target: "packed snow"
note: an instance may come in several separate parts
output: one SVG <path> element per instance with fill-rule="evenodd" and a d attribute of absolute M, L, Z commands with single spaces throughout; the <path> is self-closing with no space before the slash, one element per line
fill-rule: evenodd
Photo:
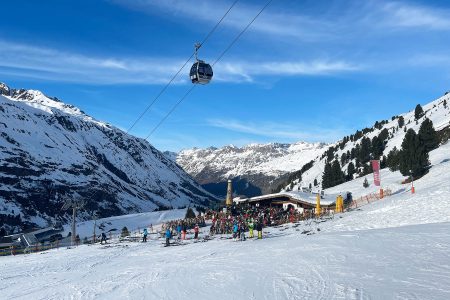
<path fill-rule="evenodd" d="M 188 240 L 175 247 L 162 247 L 163 239 L 151 234 L 149 243 L 111 242 L 107 245 L 81 246 L 69 249 L 64 248 L 33 254 L 0 258 L 0 295 L 6 299 L 256 299 L 450 299 L 450 143 L 431 152 L 432 167 L 427 175 L 415 182 L 416 194 L 411 194 L 408 183 L 391 196 L 349 212 L 328 217 L 264 229 L 264 238 L 260 240 L 249 239 L 241 243 L 219 235 L 206 242 L 194 242 L 192 233 L 188 235 Z M 334 188 L 335 190 L 360 189 L 359 179 Z M 385 173 L 383 178 L 401 186 L 399 175 Z M 207 234 L 209 228 L 202 228 L 201 238 Z"/>

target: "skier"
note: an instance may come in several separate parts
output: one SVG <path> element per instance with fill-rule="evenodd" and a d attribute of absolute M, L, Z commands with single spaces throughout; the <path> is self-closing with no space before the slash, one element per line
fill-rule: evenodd
<path fill-rule="evenodd" d="M 187 229 L 185 224 L 183 224 L 182 229 L 182 240 L 185 240 L 186 238 L 186 233 Z"/>
<path fill-rule="evenodd" d="M 258 239 L 262 239 L 262 222 L 258 222 L 256 226 L 256 229 L 258 233 Z"/>
<path fill-rule="evenodd" d="M 176 228 L 177 234 L 177 238 L 179 239 L 181 238 L 181 234 L 182 228 L 181 224 L 178 224 Z"/>
<path fill-rule="evenodd" d="M 170 229 L 171 228 L 167 228 L 165 235 L 166 239 L 166 247 L 170 245 L 171 232 Z"/>
<path fill-rule="evenodd" d="M 233 239 L 237 240 L 235 239 L 237 239 L 238 229 L 238 225 L 236 221 L 235 220 L 233 227 Z"/>
<path fill-rule="evenodd" d="M 194 238 L 197 239 L 198 239 L 199 229 L 199 227 L 197 223 L 194 228 Z"/>
<path fill-rule="evenodd" d="M 102 231 L 101 238 L 101 243 L 102 245 L 104 240 L 105 244 L 107 244 L 107 238 L 105 233 L 103 232 Z"/>
<path fill-rule="evenodd" d="M 253 232 L 254 228 L 254 224 L 253 219 L 251 219 L 248 224 L 249 230 L 249 237 L 252 238 L 254 237 L 254 233 Z"/>
<path fill-rule="evenodd" d="M 245 230 L 244 223 L 241 223 L 240 226 L 239 230 L 240 234 L 240 239 L 241 241 L 245 241 L 246 239 L 245 234 Z"/>
<path fill-rule="evenodd" d="M 153 226 L 154 225 L 150 224 L 150 232 L 153 233 Z"/>
<path fill-rule="evenodd" d="M 143 242 L 147 242 L 147 237 L 148 233 L 147 228 L 144 228 L 143 233 Z"/>

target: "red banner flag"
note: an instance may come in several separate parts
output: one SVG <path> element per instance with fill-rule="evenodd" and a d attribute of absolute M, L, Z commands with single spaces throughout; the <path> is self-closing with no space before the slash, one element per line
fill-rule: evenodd
<path fill-rule="evenodd" d="M 375 186 L 380 186 L 381 182 L 380 173 L 380 161 L 378 160 L 373 160 L 371 161 L 372 165 L 373 172 L 374 178 L 374 182 Z"/>

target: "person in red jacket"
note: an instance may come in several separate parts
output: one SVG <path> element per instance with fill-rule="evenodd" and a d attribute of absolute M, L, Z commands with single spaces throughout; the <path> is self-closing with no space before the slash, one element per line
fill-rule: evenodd
<path fill-rule="evenodd" d="M 196 224 L 194 228 L 194 238 L 197 239 L 198 239 L 199 229 L 198 224 Z"/>

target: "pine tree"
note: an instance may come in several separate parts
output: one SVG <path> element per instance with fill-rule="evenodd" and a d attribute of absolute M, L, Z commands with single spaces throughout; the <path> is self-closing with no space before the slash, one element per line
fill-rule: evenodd
<path fill-rule="evenodd" d="M 318 184 L 316 177 L 314 180 L 314 186 L 317 186 Z"/>
<path fill-rule="evenodd" d="M 378 159 L 382 156 L 384 149 L 384 144 L 380 138 L 376 136 L 374 137 L 373 138 L 371 143 L 372 145 L 372 151 L 373 157 L 374 159 Z"/>
<path fill-rule="evenodd" d="M 355 174 L 355 167 L 353 163 L 354 162 L 350 162 L 347 168 L 347 181 L 349 181 L 353 179 L 353 175 Z"/>
<path fill-rule="evenodd" d="M 444 108 L 447 108 L 447 101 L 448 100 L 444 99 L 443 104 Z"/>
<path fill-rule="evenodd" d="M 125 226 L 124 228 L 123 226 L 121 233 L 121 237 L 125 237 L 130 235 L 128 228 Z"/>
<path fill-rule="evenodd" d="M 420 119 L 424 114 L 423 108 L 422 108 L 420 104 L 417 104 L 416 108 L 415 109 L 415 114 L 414 112 L 415 118 L 416 120 Z"/>
<path fill-rule="evenodd" d="M 404 117 L 402 116 L 401 115 L 398 119 L 398 127 L 401 128 L 403 127 L 405 123 L 404 121 Z"/>
<path fill-rule="evenodd" d="M 370 160 L 371 146 L 371 141 L 369 138 L 365 137 L 364 137 L 361 142 L 361 144 L 359 154 L 359 158 L 361 162 L 363 164 L 369 161 Z"/>
<path fill-rule="evenodd" d="M 332 179 L 332 168 L 331 163 L 330 163 L 327 161 L 324 168 L 324 172 L 322 176 L 322 188 L 325 189 L 331 187 Z"/>
<path fill-rule="evenodd" d="M 399 168 L 402 175 L 406 176 L 411 175 L 415 177 L 419 177 L 426 173 L 429 165 L 428 153 L 425 150 L 424 145 L 422 145 L 418 136 L 413 129 L 409 129 L 406 134 L 402 143 L 402 149 L 400 155 L 400 161 Z"/>
<path fill-rule="evenodd" d="M 432 122 L 430 119 L 426 118 L 421 125 L 421 126 L 418 133 L 419 139 L 424 148 L 427 153 L 435 149 L 439 146 L 439 138 L 435 130 Z"/>
<path fill-rule="evenodd" d="M 389 153 L 387 157 L 387 161 L 386 162 L 387 166 L 390 170 L 394 172 L 399 170 L 400 156 L 400 152 L 395 146 Z"/>
<path fill-rule="evenodd" d="M 341 167 L 341 166 L 338 160 L 334 160 L 332 166 L 332 186 L 335 186 L 341 184 L 345 182 L 345 175 L 342 170 Z"/>
<path fill-rule="evenodd" d="M 389 133 L 388 129 L 384 128 L 380 133 L 378 136 L 378 138 L 381 139 L 379 140 L 383 142 L 386 141 L 389 137 Z"/>
<path fill-rule="evenodd" d="M 366 177 L 363 183 L 363 187 L 366 188 L 370 187 L 369 186 L 369 183 L 367 179 L 367 177 Z"/>
<path fill-rule="evenodd" d="M 195 213 L 191 207 L 188 207 L 187 211 L 186 212 L 185 219 L 191 219 L 196 217 Z"/>

